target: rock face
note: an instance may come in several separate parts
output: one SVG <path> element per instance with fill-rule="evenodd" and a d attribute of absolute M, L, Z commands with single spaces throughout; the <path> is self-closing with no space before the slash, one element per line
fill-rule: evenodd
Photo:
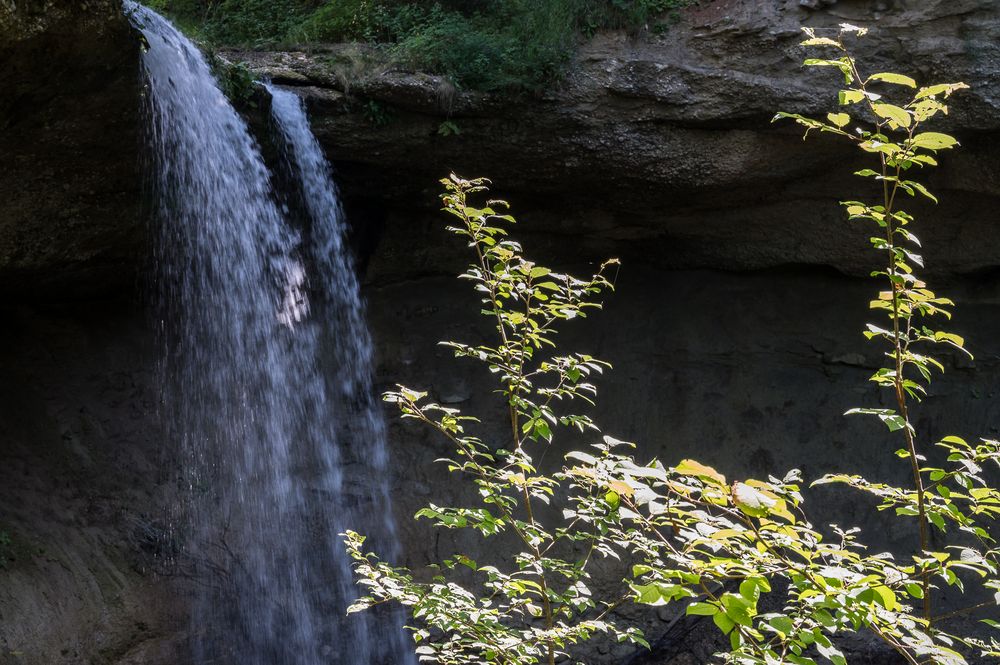
<path fill-rule="evenodd" d="M 883 360 L 879 346 L 866 343 L 860 332 L 871 318 L 866 303 L 878 288 L 868 280 L 846 278 L 831 271 L 802 267 L 752 273 L 694 270 L 668 271 L 624 265 L 604 310 L 567 326 L 559 336 L 560 352 L 582 352 L 610 361 L 614 368 L 598 379 L 598 407 L 590 413 L 606 434 L 637 444 L 636 456 L 644 461 L 656 456 L 669 465 L 691 457 L 718 469 L 731 479 L 760 478 L 801 468 L 807 484 L 825 473 L 858 472 L 875 482 L 908 483 L 907 469 L 892 453 L 899 445 L 876 420 L 842 415 L 854 406 L 890 406 L 867 380 Z M 508 414 L 492 390 L 496 386 L 486 367 L 467 359 L 458 359 L 436 342 L 449 339 L 470 344 L 495 344 L 489 320 L 478 315 L 479 301 L 469 284 L 452 278 L 427 277 L 369 289 L 369 312 L 379 354 L 378 377 L 382 390 L 401 383 L 484 421 L 473 433 L 496 446 L 504 444 Z M 972 365 L 957 356 L 947 358 L 947 374 L 934 379 L 930 395 L 919 407 L 916 422 L 924 442 L 950 434 L 995 438 L 1000 430 L 1000 400 L 996 378 L 1000 369 L 1000 279 L 983 276 L 953 281 L 946 291 L 959 303 L 953 329 L 965 336 L 977 359 Z M 463 552 L 481 562 L 498 545 L 449 530 L 436 530 L 411 515 L 429 502 L 441 505 L 472 489 L 471 483 L 430 460 L 450 455 L 449 443 L 428 429 L 388 411 L 393 468 L 399 470 L 392 493 L 408 564 L 419 567 Z M 589 656 L 590 665 L 709 663 L 712 652 L 725 647 L 711 620 L 681 617 L 682 612 L 668 606 L 659 613 L 628 608 L 622 617 L 640 626 L 657 646 L 652 653 L 622 644 Z M 813 523 L 859 526 L 872 551 L 912 552 L 915 535 L 913 525 L 876 512 L 867 498 L 846 489 L 824 487 L 806 491 L 806 508 Z M 877 644 L 864 639 L 847 644 L 850 663 L 885 665 L 898 662 Z M 578 450 L 592 441 L 563 434 Z M 450 249 L 462 248 L 460 238 L 440 239 Z M 560 455 L 553 449 L 543 458 L 553 465 Z"/>
<path fill-rule="evenodd" d="M 156 427 L 149 331 L 142 314 L 124 296 L 133 291 L 142 263 L 143 236 L 139 213 L 139 133 L 140 106 L 138 45 L 116 0 L 48 1 L 0 1 L 0 293 L 2 298 L 0 348 L 0 664 L 17 665 L 179 662 L 172 632 L 181 613 L 163 578 L 154 575 L 165 522 L 160 502 L 152 498 L 167 475 Z M 91 299 L 116 295 L 116 300 L 41 311 L 19 307 L 15 301 Z"/>
<path fill-rule="evenodd" d="M 582 47 L 568 80 L 530 100 L 457 92 L 440 79 L 367 65 L 364 55 L 337 50 L 312 53 L 236 53 L 229 56 L 300 90 L 310 101 L 317 132 L 336 161 L 345 193 L 396 210 L 409 219 L 388 221 L 387 232 L 403 228 L 408 248 L 373 266 L 375 279 L 392 279 L 431 270 L 445 258 L 413 228 L 413 207 L 434 207 L 436 180 L 452 169 L 467 177 L 487 175 L 498 184 L 498 194 L 515 200 L 532 215 L 524 231 L 558 238 L 544 248 L 571 258 L 611 253 L 662 268 L 697 267 L 752 269 L 791 264 L 828 265 L 849 273 L 867 274 L 867 259 L 856 244 L 866 235 L 844 231 L 836 200 L 860 190 L 848 167 L 857 159 L 826 136 L 802 145 L 796 126 L 769 123 L 776 110 L 821 114 L 835 106 L 835 76 L 826 68 L 801 69 L 800 25 L 831 28 L 844 21 L 872 27 L 871 34 L 856 44 L 856 54 L 867 71 L 905 71 L 924 83 L 964 80 L 973 90 L 955 99 L 953 113 L 938 126 L 955 131 L 966 144 L 930 181 L 946 202 L 934 210 L 921 206 L 917 212 L 935 219 L 921 229 L 930 247 L 927 260 L 934 270 L 963 272 L 997 265 L 998 229 L 992 222 L 998 194 L 996 165 L 990 160 L 1000 142 L 1000 22 L 996 0 L 844 1 L 824 10 L 809 10 L 796 1 L 715 0 L 690 9 L 662 35 L 602 34 Z M 461 133 L 444 136 L 438 130 L 447 118 Z"/>
<path fill-rule="evenodd" d="M 229 53 L 309 98 L 317 132 L 337 164 L 345 195 L 392 230 L 403 228 L 412 250 L 374 258 L 372 277 L 389 280 L 437 270 L 446 259 L 412 221 L 414 209 L 435 209 L 436 180 L 449 171 L 492 177 L 506 195 L 533 212 L 529 231 L 555 240 L 541 248 L 569 258 L 611 253 L 659 267 L 752 269 L 792 264 L 829 265 L 851 274 L 868 272 L 855 247 L 864 234 L 843 233 L 835 200 L 858 189 L 842 162 L 855 159 L 826 137 L 802 146 L 796 127 L 769 124 L 775 110 L 819 112 L 831 109 L 833 82 L 830 72 L 801 69 L 800 25 L 829 28 L 844 21 L 871 26 L 873 32 L 857 45 L 857 54 L 869 71 L 906 70 L 923 82 L 963 80 L 974 88 L 957 100 L 942 127 L 955 131 L 966 144 L 930 181 L 947 203 L 934 210 L 935 223 L 925 230 L 932 270 L 963 272 L 995 266 L 993 212 L 997 198 L 995 154 L 1000 100 L 999 0 L 844 0 L 813 11 L 796 0 L 712 0 L 687 10 L 663 35 L 603 33 L 582 47 L 566 81 L 533 97 L 487 96 L 458 90 L 439 77 L 398 71 L 356 49 L 336 47 L 305 53 Z M 117 292 L 133 279 L 141 254 L 137 47 L 114 1 L 7 5 L 0 12 L 0 84 L 6 92 L 0 104 L 0 193 L 7 203 L 0 224 L 0 275 L 7 292 L 48 295 Z"/>
<path fill-rule="evenodd" d="M 142 248 L 142 235 L 139 220 L 139 126 L 140 110 L 138 44 L 121 11 L 121 3 L 111 0 L 33 2 L 17 0 L 0 4 L 0 152 L 0 281 L 4 295 L 25 298 L 43 297 L 56 299 L 119 293 L 134 284 Z"/>
<path fill-rule="evenodd" d="M 953 431 L 993 437 L 1000 417 L 992 387 L 1000 354 L 994 335 L 1000 233 L 993 223 L 1000 181 L 990 157 L 1000 138 L 996 3 L 898 2 L 878 13 L 870 2 L 843 2 L 814 12 L 795 3 L 719 1 L 702 3 L 662 37 L 603 34 L 583 48 L 569 80 L 532 100 L 456 92 L 438 77 L 365 68 L 363 55 L 331 52 L 229 55 L 301 92 L 309 102 L 315 129 L 329 151 L 365 250 L 370 316 L 379 351 L 378 377 L 385 388 L 399 381 L 484 418 L 486 436 L 504 431 L 504 413 L 491 394 L 490 377 L 473 363 L 454 360 L 436 341 L 454 339 L 474 344 L 488 340 L 489 323 L 478 317 L 475 296 L 452 277 L 467 261 L 461 242 L 442 230 L 446 220 L 436 211 L 437 179 L 452 169 L 466 176 L 487 175 L 497 183 L 493 193 L 515 202 L 516 234 L 534 257 L 582 272 L 609 255 L 624 259 L 617 291 L 604 312 L 571 328 L 562 347 L 607 358 L 616 367 L 601 383 L 601 405 L 593 415 L 613 436 L 638 442 L 640 456 L 658 456 L 669 463 L 694 456 L 739 479 L 801 468 L 809 479 L 850 465 L 879 480 L 907 481 L 879 427 L 841 415 L 851 406 L 880 404 L 866 380 L 882 358 L 861 336 L 873 285 L 860 277 L 872 268 L 866 229 L 849 227 L 835 201 L 856 194 L 863 182 L 849 175 L 857 158 L 824 137 L 803 144 L 797 128 L 769 124 L 775 110 L 825 113 L 833 100 L 830 72 L 800 69 L 799 25 L 832 26 L 844 20 L 874 27 L 856 50 L 870 71 L 913 71 L 922 82 L 962 80 L 973 86 L 939 127 L 958 133 L 964 145 L 930 181 L 943 203 L 915 209 L 929 267 L 962 305 L 954 327 L 978 350 L 975 369 L 955 358 L 921 411 L 919 428 L 932 438 Z M 459 552 L 488 557 L 481 543 L 411 521 L 408 517 L 426 501 L 441 502 L 462 491 L 459 480 L 427 460 L 447 454 L 445 443 L 410 423 L 394 421 L 390 431 L 402 541 L 410 564 L 419 566 Z M 590 654 L 590 663 L 704 663 L 719 646 L 713 626 L 649 612 L 630 615 L 658 645 L 651 655 L 617 646 Z M 914 537 L 904 524 L 886 524 L 856 494 L 822 490 L 811 494 L 814 521 L 858 524 L 873 547 L 909 553 Z M 893 663 L 892 655 L 865 641 L 849 645 L 853 663 Z M 461 133 L 438 133 L 448 119 Z"/>
<path fill-rule="evenodd" d="M 141 313 L 128 302 L 112 301 L 41 308 L 3 308 L 0 348 L 0 534 L 0 665 L 169 665 L 181 662 L 176 646 L 184 608 L 179 602 L 182 577 L 160 574 L 171 556 L 168 500 L 163 492 L 176 478 L 172 452 L 164 445 L 158 425 L 152 337 Z"/>

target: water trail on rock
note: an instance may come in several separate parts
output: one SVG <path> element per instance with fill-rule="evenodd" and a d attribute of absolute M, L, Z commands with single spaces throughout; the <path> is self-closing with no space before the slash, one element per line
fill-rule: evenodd
<path fill-rule="evenodd" d="M 326 162 L 292 146 L 305 194 L 314 222 L 311 230 L 294 229 L 274 199 L 269 174 L 247 126 L 219 89 L 208 64 L 196 47 L 160 15 L 128 1 L 125 7 L 149 43 L 142 57 L 149 85 L 148 105 L 158 204 L 155 263 L 163 340 L 163 409 L 167 419 L 167 445 L 184 447 L 183 493 L 189 506 L 175 536 L 182 546 L 184 567 L 194 580 L 191 633 L 194 662 L 248 665 L 394 664 L 408 661 L 397 621 L 342 618 L 354 591 L 349 563 L 336 535 L 345 527 L 384 530 L 383 541 L 391 541 L 391 522 L 379 523 L 388 515 L 383 427 L 371 399 L 371 346 L 363 320 L 356 281 L 343 244 L 343 227 Z M 347 457 L 356 462 L 346 483 L 344 465 Z M 309 193 L 325 177 L 325 192 Z"/>

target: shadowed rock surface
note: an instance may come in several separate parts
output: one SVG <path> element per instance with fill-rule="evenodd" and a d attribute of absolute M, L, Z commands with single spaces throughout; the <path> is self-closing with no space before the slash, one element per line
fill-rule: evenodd
<path fill-rule="evenodd" d="M 5 307 L 0 316 L 0 368 L 0 529 L 7 537 L 0 547 L 0 663 L 5 665 L 177 663 L 183 605 L 178 600 L 183 580 L 180 569 L 167 563 L 177 554 L 167 505 L 177 473 L 172 452 L 164 447 L 157 418 L 151 331 L 135 307 L 123 301 L 33 308 Z"/>
<path fill-rule="evenodd" d="M 138 212 L 140 196 L 139 162 L 141 102 L 139 83 L 138 41 L 121 12 L 121 3 L 110 0 L 36 2 L 20 0 L 0 4 L 0 152 L 0 292 L 24 299 L 40 296 L 52 299 L 118 294 L 134 287 L 143 245 L 143 235 Z"/>

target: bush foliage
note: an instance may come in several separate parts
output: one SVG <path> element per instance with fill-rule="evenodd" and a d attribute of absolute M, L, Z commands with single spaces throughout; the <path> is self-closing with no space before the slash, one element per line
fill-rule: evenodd
<path fill-rule="evenodd" d="M 885 644 L 909 665 L 959 665 L 1000 657 L 1000 642 L 964 632 L 956 617 L 977 614 L 993 628 L 1000 597 L 1000 552 L 992 528 L 1000 512 L 1000 493 L 988 476 L 1000 466 L 1000 441 L 947 436 L 934 440 L 917 429 L 914 413 L 934 374 L 946 368 L 936 351 L 964 353 L 964 339 L 941 328 L 955 304 L 932 291 L 916 273 L 923 263 L 911 215 L 900 208 L 905 196 L 935 198 L 914 174 L 936 165 L 939 153 L 958 146 L 954 137 L 922 129 L 965 84 L 951 83 L 919 87 L 911 77 L 885 71 L 863 76 L 843 40 L 865 31 L 847 24 L 830 37 L 808 30 L 804 46 L 824 51 L 804 64 L 834 69 L 842 81 L 837 110 L 820 119 L 780 112 L 806 128 L 852 142 L 873 164 L 857 172 L 871 197 L 843 203 L 852 222 L 870 224 L 880 290 L 870 307 L 880 321 L 866 325 L 865 336 L 884 350 L 887 364 L 869 379 L 888 394 L 892 407 L 851 409 L 882 421 L 893 444 L 881 446 L 913 472 L 906 487 L 871 482 L 851 469 L 814 480 L 874 495 L 886 516 L 914 534 L 912 550 L 896 554 L 868 550 L 858 530 L 810 523 L 799 470 L 761 479 L 732 479 L 692 459 L 673 465 L 634 459 L 632 444 L 604 435 L 581 407 L 597 399 L 594 378 L 608 366 L 597 358 L 558 350 L 555 335 L 565 323 L 599 309 L 601 295 L 611 289 L 611 260 L 585 279 L 558 273 L 525 258 L 521 246 L 507 236 L 512 219 L 502 201 L 480 203 L 487 181 L 446 178 L 444 208 L 474 258 L 463 277 L 475 287 L 494 333 L 485 343 L 444 342 L 459 357 L 483 363 L 496 379 L 508 427 L 502 432 L 483 429 L 476 417 L 430 401 L 427 393 L 400 386 L 385 396 L 405 417 L 437 431 L 452 446 L 443 463 L 470 486 L 461 505 L 431 503 L 416 514 L 440 528 L 469 530 L 488 540 L 490 561 L 480 562 L 458 551 L 439 563 L 430 575 L 390 566 L 364 547 L 364 537 L 352 531 L 344 535 L 365 593 L 352 611 L 392 600 L 408 607 L 421 659 L 444 664 L 497 663 L 512 665 L 559 662 L 578 653 L 576 646 L 594 638 L 647 645 L 643 634 L 614 612 L 622 603 L 674 607 L 679 615 L 708 616 L 726 640 L 717 658 L 742 665 L 845 665 L 842 634 L 864 632 Z M 568 430 L 578 430 L 594 444 L 568 453 L 559 469 L 550 473 L 542 462 L 547 449 Z M 976 594 L 965 608 L 940 608 L 944 588 L 964 594 L 967 586 Z M 593 571 L 595 560 L 604 560 L 599 585 Z"/>
<path fill-rule="evenodd" d="M 328 42 L 357 41 L 377 44 L 402 65 L 449 76 L 458 84 L 476 89 L 533 88 L 549 83 L 561 74 L 579 37 L 604 28 L 619 27 L 635 29 L 648 25 L 656 30 L 670 20 L 671 12 L 690 3 L 694 0 L 442 0 L 435 2 L 416 0 L 202 0 L 157 0 L 152 6 L 180 20 L 181 24 L 215 45 L 260 47 Z"/>

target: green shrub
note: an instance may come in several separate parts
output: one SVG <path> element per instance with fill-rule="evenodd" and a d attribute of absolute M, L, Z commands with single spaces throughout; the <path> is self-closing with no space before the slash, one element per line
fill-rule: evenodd
<path fill-rule="evenodd" d="M 388 55 L 404 66 L 445 75 L 464 87 L 488 90 L 508 88 L 539 88 L 561 77 L 579 36 L 607 28 L 639 28 L 674 10 L 690 4 L 695 0 L 442 0 L 433 3 L 410 0 L 328 0 L 320 3 L 308 0 L 223 0 L 211 4 L 203 0 L 157 0 L 153 6 L 180 21 L 181 26 L 216 45 L 263 47 L 324 42 L 361 41 L 385 46 Z"/>
<path fill-rule="evenodd" d="M 380 33 L 385 14 L 384 8 L 375 0 L 344 0 L 340 2 L 331 2 L 323 4 L 307 16 L 297 25 L 292 27 L 284 36 L 289 42 L 300 43 L 358 41 L 375 41 Z"/>
<path fill-rule="evenodd" d="M 832 50 L 832 57 L 806 59 L 805 65 L 834 68 L 843 77 L 838 109 L 821 120 L 786 112 L 777 116 L 854 143 L 873 165 L 855 174 L 874 184 L 860 201 L 844 202 L 849 219 L 871 226 L 880 291 L 870 307 L 883 321 L 866 325 L 865 336 L 884 347 L 887 364 L 869 380 L 888 392 L 890 407 L 851 409 L 879 420 L 898 443 L 883 446 L 912 471 L 912 484 L 900 487 L 871 482 L 851 471 L 822 477 L 813 484 L 841 484 L 874 496 L 894 528 L 913 529 L 914 545 L 904 556 L 868 551 L 856 529 L 816 528 L 808 520 L 799 470 L 763 479 L 731 479 L 692 459 L 673 465 L 635 460 L 631 444 L 602 434 L 595 422 L 577 409 L 597 399 L 593 380 L 608 364 L 585 354 L 561 352 L 555 339 L 562 326 L 600 308 L 600 295 L 611 289 L 612 259 L 587 278 L 558 273 L 528 259 L 507 231 L 513 220 L 502 201 L 483 201 L 487 181 L 446 178 L 443 200 L 454 233 L 470 248 L 472 263 L 462 277 L 474 286 L 493 331 L 488 340 L 444 343 L 458 357 L 484 364 L 496 381 L 505 427 L 484 429 L 479 418 L 431 401 L 427 393 L 400 386 L 384 396 L 404 417 L 436 431 L 450 446 L 442 463 L 469 487 L 456 505 L 442 505 L 440 496 L 416 513 L 438 528 L 465 529 L 487 540 L 485 563 L 456 551 L 437 563 L 429 577 L 387 564 L 364 548 L 364 538 L 354 531 L 343 534 L 366 594 L 350 608 L 355 612 L 392 600 L 409 608 L 418 653 L 424 661 L 453 665 L 471 662 L 525 665 L 571 659 L 574 647 L 594 638 L 647 644 L 640 631 L 614 615 L 621 603 L 675 607 L 678 615 L 708 616 L 728 642 L 717 658 L 737 665 L 846 665 L 839 641 L 844 633 L 869 632 L 911 665 L 960 665 L 1000 656 L 1000 641 L 977 638 L 954 619 L 975 612 L 994 617 L 1000 600 L 1000 551 L 993 533 L 1000 510 L 1000 491 L 989 481 L 985 468 L 1000 469 L 1000 442 L 986 438 L 971 443 L 958 436 L 920 437 L 914 415 L 933 373 L 945 368 L 932 354 L 942 348 L 965 352 L 962 338 L 939 327 L 955 304 L 931 291 L 915 273 L 923 264 L 910 215 L 900 207 L 905 196 L 936 198 L 912 175 L 937 164 L 937 154 L 958 145 L 952 136 L 922 130 L 924 123 L 947 110 L 945 100 L 968 86 L 958 83 L 918 87 L 912 78 L 890 72 L 862 76 L 843 39 L 865 31 L 846 25 L 832 38 L 808 30 L 804 46 Z M 594 442 L 588 449 L 568 451 L 561 468 L 551 473 L 541 462 L 554 440 L 575 429 Z M 967 587 L 994 598 L 942 613 L 939 604 L 944 593 L 962 595 Z M 590 575 L 595 558 L 606 561 L 600 589 Z M 944 462 L 934 467 L 927 458 L 931 444 L 943 451 Z M 983 617 L 983 623 L 1000 629 L 1000 622 Z"/>
<path fill-rule="evenodd" d="M 257 86 L 256 78 L 244 63 L 230 63 L 214 55 L 211 60 L 212 69 L 222 91 L 233 104 L 240 108 L 246 106 L 255 107 L 256 104 L 253 99 Z"/>
<path fill-rule="evenodd" d="M 310 14 L 310 6 L 303 0 L 223 0 L 207 11 L 203 30 L 206 37 L 214 43 L 223 44 L 261 46 L 278 42 Z"/>

